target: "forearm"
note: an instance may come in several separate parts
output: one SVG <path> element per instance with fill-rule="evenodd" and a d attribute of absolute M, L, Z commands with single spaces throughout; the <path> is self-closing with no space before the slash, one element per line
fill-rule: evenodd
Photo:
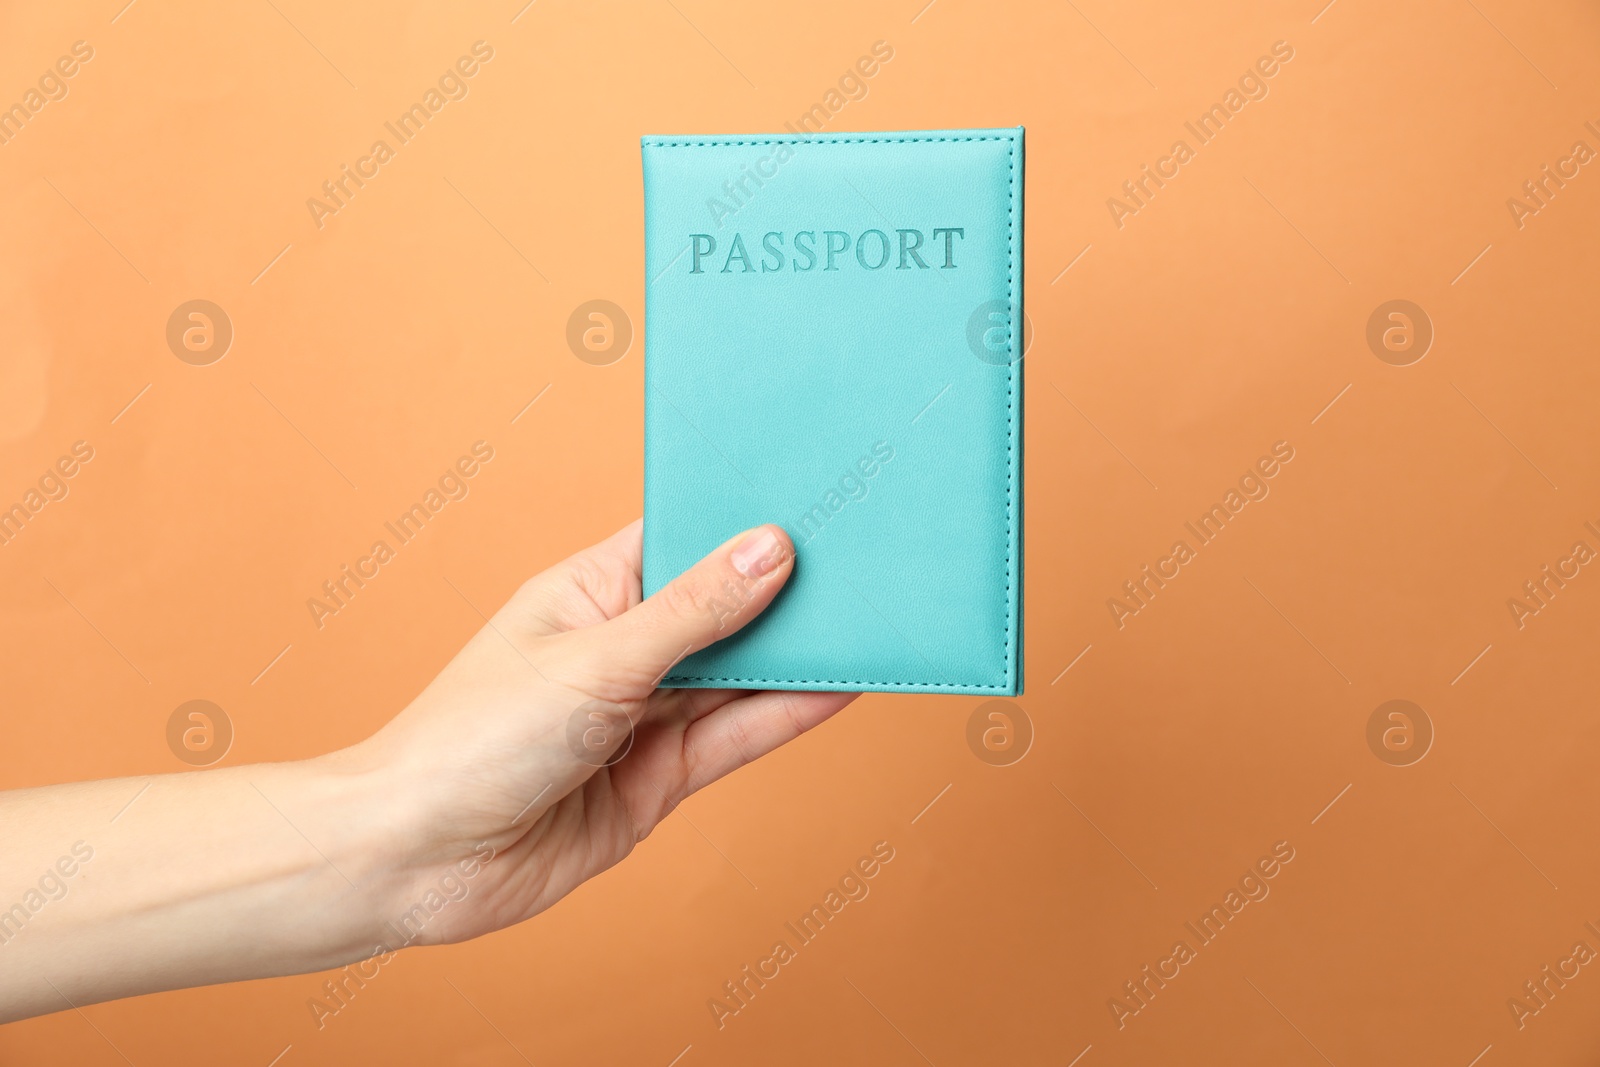
<path fill-rule="evenodd" d="M 401 849 L 395 799 L 376 772 L 348 751 L 312 761 L 248 766 L 195 773 L 83 783 L 0 794 L 0 1022 L 113 998 L 191 985 L 304 972 L 361 960 L 377 952 L 400 875 L 394 861 Z"/>
<path fill-rule="evenodd" d="M 527 583 L 407 709 L 363 743 L 316 760 L 77 784 L 0 794 L 0 1022 L 165 989 L 334 968 L 412 945 L 456 942 L 524 921 L 621 859 L 685 796 L 827 719 L 854 694 L 656 690 L 656 683 L 686 654 L 731 634 L 771 602 L 793 566 L 793 546 L 776 526 L 758 527 L 728 541 L 651 598 L 640 600 L 641 530 L 636 524 Z M 738 613 L 708 610 L 729 588 L 741 592 Z"/>

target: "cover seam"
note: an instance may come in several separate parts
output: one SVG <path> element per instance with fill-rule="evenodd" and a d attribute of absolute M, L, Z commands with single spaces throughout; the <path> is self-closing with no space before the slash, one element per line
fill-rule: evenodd
<path fill-rule="evenodd" d="M 891 685 L 912 687 L 999 690 L 1007 687 L 1001 685 L 989 685 L 974 683 L 907 682 L 887 680 L 859 679 L 839 680 L 835 679 L 751 678 L 734 678 L 719 676 L 695 676 L 669 675 L 666 680 L 677 682 L 702 682 L 707 681 L 770 684 L 797 684 L 856 685 L 860 684 Z"/>
<path fill-rule="evenodd" d="M 1014 142 L 1015 138 L 1004 136 L 875 138 L 823 138 L 807 136 L 795 138 L 775 138 L 758 140 L 718 141 L 679 141 L 644 139 L 641 143 L 653 147 L 699 147 L 708 148 L 786 144 L 858 144 L 881 143 L 895 144 L 914 143 L 1001 141 Z"/>

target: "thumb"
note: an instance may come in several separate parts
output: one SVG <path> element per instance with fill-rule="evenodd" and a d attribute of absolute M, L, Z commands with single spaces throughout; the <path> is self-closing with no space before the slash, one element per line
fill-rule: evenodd
<path fill-rule="evenodd" d="M 767 523 L 730 539 L 640 604 L 607 622 L 580 632 L 591 640 L 613 681 L 634 690 L 641 699 L 682 658 L 734 633 L 749 623 L 770 604 L 793 571 L 794 544 L 781 527 Z"/>

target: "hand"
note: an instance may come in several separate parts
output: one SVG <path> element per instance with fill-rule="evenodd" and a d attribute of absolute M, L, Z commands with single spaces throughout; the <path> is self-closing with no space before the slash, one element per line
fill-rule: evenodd
<path fill-rule="evenodd" d="M 793 570 L 793 546 L 780 527 L 760 526 L 724 544 L 648 600 L 641 601 L 641 523 L 636 523 L 528 581 L 407 709 L 350 756 L 377 764 L 405 805 L 395 840 L 411 842 L 391 880 L 397 890 L 382 939 L 385 947 L 464 940 L 529 918 L 624 857 L 685 797 L 828 719 L 858 694 L 655 688 L 681 658 L 735 632 L 769 605 Z"/>
<path fill-rule="evenodd" d="M 645 602 L 641 602 L 641 528 L 637 523 L 526 583 L 410 706 L 372 737 L 348 749 L 297 762 L 241 765 L 189 773 L 74 783 L 0 793 L 0 910 L 0 952 L 0 1022 L 163 989 L 334 968 L 412 945 L 462 940 L 526 919 L 620 860 L 687 795 L 817 725 L 851 701 L 855 694 L 656 689 L 677 661 L 746 625 L 771 602 L 793 569 L 793 547 L 779 528 L 765 525 L 731 540 Z"/>

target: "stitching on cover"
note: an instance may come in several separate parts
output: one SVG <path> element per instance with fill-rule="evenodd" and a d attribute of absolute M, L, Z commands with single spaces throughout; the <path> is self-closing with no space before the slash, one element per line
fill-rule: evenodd
<path fill-rule="evenodd" d="M 892 685 L 923 688 L 951 688 L 997 690 L 1006 688 L 1002 686 L 956 683 L 879 681 L 871 680 L 795 679 L 731 678 L 716 676 L 692 676 L 668 675 L 667 680 L 677 682 L 692 682 L 709 681 L 769 684 L 799 684 L 856 685 L 861 684 Z"/>
<path fill-rule="evenodd" d="M 896 138 L 831 138 L 825 139 L 807 136 L 795 138 L 778 138 L 744 141 L 670 141 L 647 139 L 642 143 L 657 147 L 724 147 L 784 144 L 850 144 L 883 143 L 888 144 L 958 142 L 1001 141 L 1014 142 L 1015 138 L 995 136 Z"/>
<path fill-rule="evenodd" d="M 822 138 L 808 137 L 729 141 L 675 141 L 646 139 L 643 143 L 655 147 L 725 147 L 785 144 L 885 144 L 1004 141 L 1008 143 L 1008 208 L 1007 215 L 1009 256 L 1007 302 L 1009 308 L 1018 282 L 1019 257 L 1015 242 L 1015 137 L 1005 136 L 860 138 Z M 1008 673 L 1013 669 L 1014 653 L 1010 621 L 1013 611 L 1012 570 L 1012 487 L 1015 469 L 1014 457 L 1015 413 L 1018 359 L 1012 359 L 1009 368 L 1007 411 L 1006 566 L 1005 665 Z M 1003 690 L 1007 686 L 958 683 L 906 682 L 880 680 L 772 679 L 669 675 L 670 680 L 680 682 L 701 682 L 708 681 L 737 683 L 818 685 L 891 685 L 924 688 L 958 688 L 978 690 Z M 1012 352 L 1018 339 L 1014 330 L 1011 337 Z"/>
<path fill-rule="evenodd" d="M 1004 621 L 1006 670 L 1009 675 L 1014 669 L 1012 637 L 1009 625 L 1013 609 L 1012 564 L 1012 484 L 1015 467 L 1014 453 L 1016 390 L 1019 359 L 1015 355 L 1015 347 L 1019 342 L 1019 335 L 1025 331 L 1025 320 L 1010 331 L 1010 347 L 1007 354 L 1013 356 L 1008 367 L 1007 430 L 1006 551 L 1006 612 Z M 1011 257 L 1008 273 L 1007 314 L 1018 282 L 1017 273 L 1020 262 L 1020 253 L 1014 240 L 1015 192 L 1016 162 L 1014 140 L 1008 146 L 1008 246 Z"/>

